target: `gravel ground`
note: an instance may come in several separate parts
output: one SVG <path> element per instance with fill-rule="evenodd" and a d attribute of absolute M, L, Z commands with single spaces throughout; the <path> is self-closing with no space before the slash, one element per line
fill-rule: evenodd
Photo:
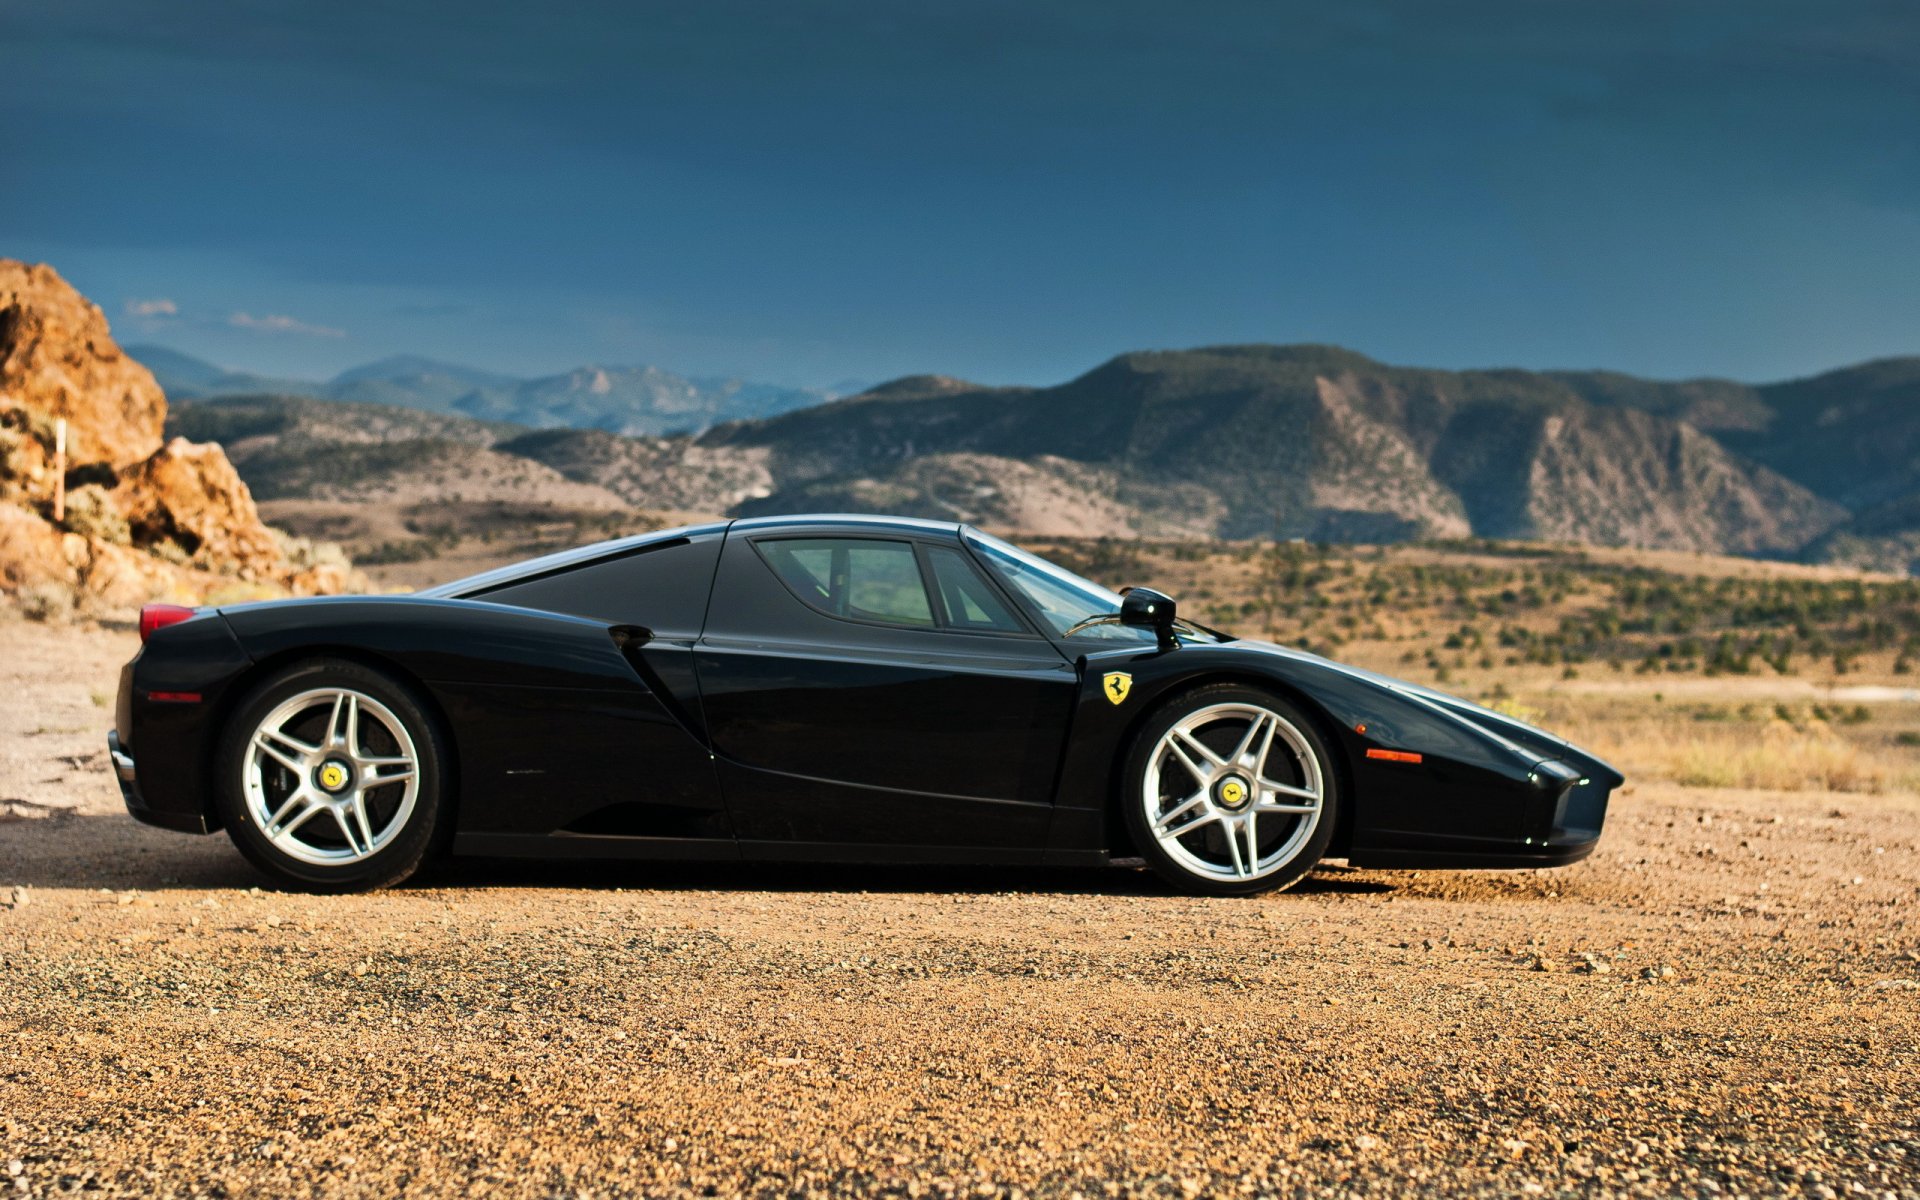
<path fill-rule="evenodd" d="M 1560 872 L 1394 874 L 1326 866 L 1294 893 L 1243 902 L 1172 897 L 1142 873 L 449 864 L 413 887 L 374 896 L 321 898 L 265 892 L 226 842 L 144 830 L 120 813 L 100 748 L 113 672 L 132 647 L 126 631 L 65 631 L 0 621 L 0 1194 L 279 1195 L 1503 1195 L 1920 1195 L 1920 923 L 1920 800 L 1629 786 L 1594 860 Z"/>

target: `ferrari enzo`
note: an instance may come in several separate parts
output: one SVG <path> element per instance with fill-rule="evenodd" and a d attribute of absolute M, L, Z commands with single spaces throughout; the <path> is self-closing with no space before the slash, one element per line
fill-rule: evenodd
<path fill-rule="evenodd" d="M 994 537 L 956 524 L 854 515 L 735 520 L 628 537 L 529 561 L 410 595 L 317 598 L 198 609 L 151 605 L 141 613 L 142 647 L 122 674 L 110 753 L 130 813 L 143 822 L 196 834 L 225 829 L 246 858 L 281 885 L 331 892 L 395 884 L 435 854 L 883 863 L 1146 865 L 1183 890 L 1246 895 L 1291 885 L 1327 855 L 1368 867 L 1544 867 L 1576 862 L 1594 849 L 1618 771 L 1535 726 L 1448 695 L 1272 644 L 1239 639 L 1179 617 L 1173 599 L 1139 586 L 1120 595 Z"/>

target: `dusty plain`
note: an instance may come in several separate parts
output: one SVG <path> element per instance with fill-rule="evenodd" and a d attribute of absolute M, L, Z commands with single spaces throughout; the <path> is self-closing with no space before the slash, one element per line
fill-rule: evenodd
<path fill-rule="evenodd" d="M 1475 650 L 1406 664 L 1401 646 L 1438 638 L 1389 628 L 1361 656 L 1419 678 L 1447 669 L 1470 695 L 1494 688 L 1583 732 L 1640 729 L 1613 746 L 1632 776 L 1592 860 L 1555 872 L 1390 873 L 1327 864 L 1292 893 L 1236 902 L 1182 898 L 1139 871 L 979 871 L 454 862 L 383 895 L 320 898 L 268 891 L 224 840 L 150 831 L 124 816 L 104 756 L 115 674 L 136 640 L 124 626 L 41 625 L 0 610 L 0 1195 L 785 1196 L 1920 1195 L 1920 801 L 1906 782 L 1920 717 L 1903 678 L 1881 672 L 1871 717 L 1829 725 L 1808 703 L 1867 677 L 1656 675 L 1614 668 L 1497 662 Z M 1868 767 L 1785 789 L 1680 786 L 1672 737 L 1729 745 L 1807 722 Z"/>

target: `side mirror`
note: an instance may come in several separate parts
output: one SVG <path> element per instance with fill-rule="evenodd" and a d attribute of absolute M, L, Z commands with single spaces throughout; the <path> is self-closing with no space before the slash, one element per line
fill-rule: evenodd
<path fill-rule="evenodd" d="M 1177 603 L 1170 597 L 1148 588 L 1134 587 L 1124 595 L 1120 612 L 1121 625 L 1150 628 L 1155 631 L 1159 648 L 1164 650 L 1177 649 L 1178 643 L 1174 633 Z"/>

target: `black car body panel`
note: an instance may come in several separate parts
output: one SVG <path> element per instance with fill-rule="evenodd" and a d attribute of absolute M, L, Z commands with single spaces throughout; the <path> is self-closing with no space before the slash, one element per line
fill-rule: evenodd
<path fill-rule="evenodd" d="M 717 759 L 743 847 L 776 854 L 776 845 L 917 846 L 1023 852 L 1037 857 L 1046 845 L 1054 779 L 1078 682 L 1073 666 L 1055 646 L 1035 632 L 999 635 L 867 623 L 825 616 L 792 594 L 757 548 L 752 522 L 722 552 L 695 667 Z M 859 537 L 842 527 L 783 523 L 757 532 L 795 538 L 821 533 Z M 878 541 L 939 542 L 939 533 L 879 528 Z"/>
<path fill-rule="evenodd" d="M 1362 866 L 1542 866 L 1577 861 L 1597 839 L 1606 794 L 1623 780 L 1609 765 L 1551 735 L 1469 702 L 1270 644 L 1237 640 L 1222 645 L 1114 651 L 1088 656 L 1076 727 L 1058 798 L 1054 845 L 1063 850 L 1096 841 L 1112 847 L 1122 835 L 1113 814 L 1118 754 L 1156 701 L 1186 689 L 1196 680 L 1235 680 L 1280 691 L 1318 719 L 1322 735 L 1337 749 L 1350 804 L 1346 827 L 1336 833 L 1335 852 Z M 1105 672 L 1124 669 L 1132 676 L 1131 691 L 1123 706 L 1110 704 L 1098 685 Z M 1368 750 L 1419 753 L 1418 763 L 1368 757 Z M 1561 794 L 1586 780 L 1585 807 Z M 1601 808 L 1591 812 L 1596 788 Z"/>
<path fill-rule="evenodd" d="M 1060 636 L 954 524 L 880 518 L 826 517 L 732 521 L 644 535 L 517 565 L 414 595 L 280 601 L 210 610 L 156 632 L 124 672 L 112 748 L 132 814 L 155 825 L 202 832 L 214 829 L 211 769 L 226 717 L 251 688 L 280 666 L 315 655 L 353 658 L 384 669 L 420 691 L 453 741 L 457 852 L 525 855 L 1092 864 L 1133 854 L 1117 816 L 1118 765 L 1145 718 L 1160 704 L 1203 682 L 1240 681 L 1282 694 L 1318 722 L 1348 804 L 1331 852 L 1362 865 L 1393 866 L 1544 866 L 1574 861 L 1591 851 L 1619 772 L 1555 736 L 1457 698 L 1266 643 L 1195 638 L 1176 645 Z M 842 596 L 835 612 L 776 565 L 829 543 L 840 553 L 887 553 L 925 587 L 920 610 L 879 620 Z M 1102 683 L 1115 671 L 1131 677 L 1122 703 Z"/>

